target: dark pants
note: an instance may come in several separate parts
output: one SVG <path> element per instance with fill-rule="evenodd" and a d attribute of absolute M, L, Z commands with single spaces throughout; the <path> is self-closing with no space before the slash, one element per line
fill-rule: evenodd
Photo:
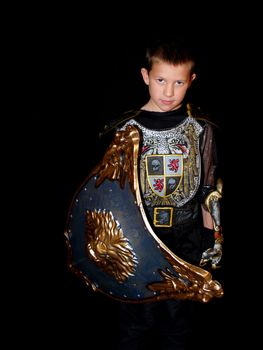
<path fill-rule="evenodd" d="M 156 349 L 175 350 L 184 350 L 189 349 L 188 345 L 191 338 L 191 330 L 193 311 L 195 302 L 191 301 L 170 300 L 152 303 L 140 304 L 136 304 L 120 303 L 119 312 L 117 319 L 118 326 L 117 333 L 117 349 L 122 350 Z"/>

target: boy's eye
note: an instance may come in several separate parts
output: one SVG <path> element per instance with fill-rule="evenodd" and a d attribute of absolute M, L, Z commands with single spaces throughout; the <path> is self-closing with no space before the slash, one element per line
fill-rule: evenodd
<path fill-rule="evenodd" d="M 165 80 L 161 78 L 158 78 L 156 79 L 157 83 L 161 84 L 165 84 L 167 82 Z M 179 86 L 184 84 L 184 81 L 181 81 L 179 80 L 175 82 L 175 85 L 179 85 Z"/>

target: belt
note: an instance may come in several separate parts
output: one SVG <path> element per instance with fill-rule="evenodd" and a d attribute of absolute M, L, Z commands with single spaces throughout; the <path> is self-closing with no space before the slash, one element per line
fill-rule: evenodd
<path fill-rule="evenodd" d="M 164 206 L 146 207 L 154 226 L 157 227 L 171 227 L 181 225 L 192 221 L 196 221 L 198 217 L 199 209 L 199 204 L 196 200 L 189 203 L 180 208 L 169 206 Z"/>

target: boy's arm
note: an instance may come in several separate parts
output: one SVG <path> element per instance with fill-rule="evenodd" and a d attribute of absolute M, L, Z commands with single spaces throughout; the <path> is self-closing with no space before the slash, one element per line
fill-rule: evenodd
<path fill-rule="evenodd" d="M 217 182 L 217 189 L 209 193 L 205 199 L 204 204 L 211 217 L 212 223 L 213 223 L 214 237 L 215 240 L 213 248 L 210 248 L 203 252 L 200 263 L 201 266 L 204 266 L 206 263 L 211 262 L 212 268 L 216 268 L 222 257 L 222 247 L 223 239 L 221 223 L 220 214 L 220 200 L 222 196 L 223 181 L 219 178 Z"/>
<path fill-rule="evenodd" d="M 220 202 L 222 195 L 223 183 L 220 176 L 218 156 L 214 132 L 214 128 L 208 123 L 206 126 L 201 147 L 203 163 L 203 177 L 202 200 L 202 208 L 204 227 L 210 230 L 213 235 L 214 233 L 214 246 L 204 251 L 201 258 L 200 265 L 202 266 L 210 262 L 213 268 L 216 268 L 222 257 L 222 247 L 223 239 L 221 221 Z"/>

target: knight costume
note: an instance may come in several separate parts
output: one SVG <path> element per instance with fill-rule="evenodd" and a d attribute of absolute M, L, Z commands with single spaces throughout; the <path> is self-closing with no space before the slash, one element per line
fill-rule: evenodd
<path fill-rule="evenodd" d="M 218 281 L 213 280 L 210 268 L 216 268 L 221 259 L 223 239 L 220 218 L 220 201 L 222 194 L 222 182 L 218 173 L 218 163 L 216 145 L 214 134 L 215 126 L 197 110 L 188 105 L 169 112 L 131 111 L 106 127 L 103 134 L 114 131 L 113 139 L 100 163 L 94 168 L 76 194 L 71 205 L 65 234 L 69 250 L 69 267 L 91 287 L 117 299 L 130 302 L 140 302 L 170 299 L 191 299 L 206 302 L 214 297 L 220 297 L 224 294 L 222 287 Z"/>

